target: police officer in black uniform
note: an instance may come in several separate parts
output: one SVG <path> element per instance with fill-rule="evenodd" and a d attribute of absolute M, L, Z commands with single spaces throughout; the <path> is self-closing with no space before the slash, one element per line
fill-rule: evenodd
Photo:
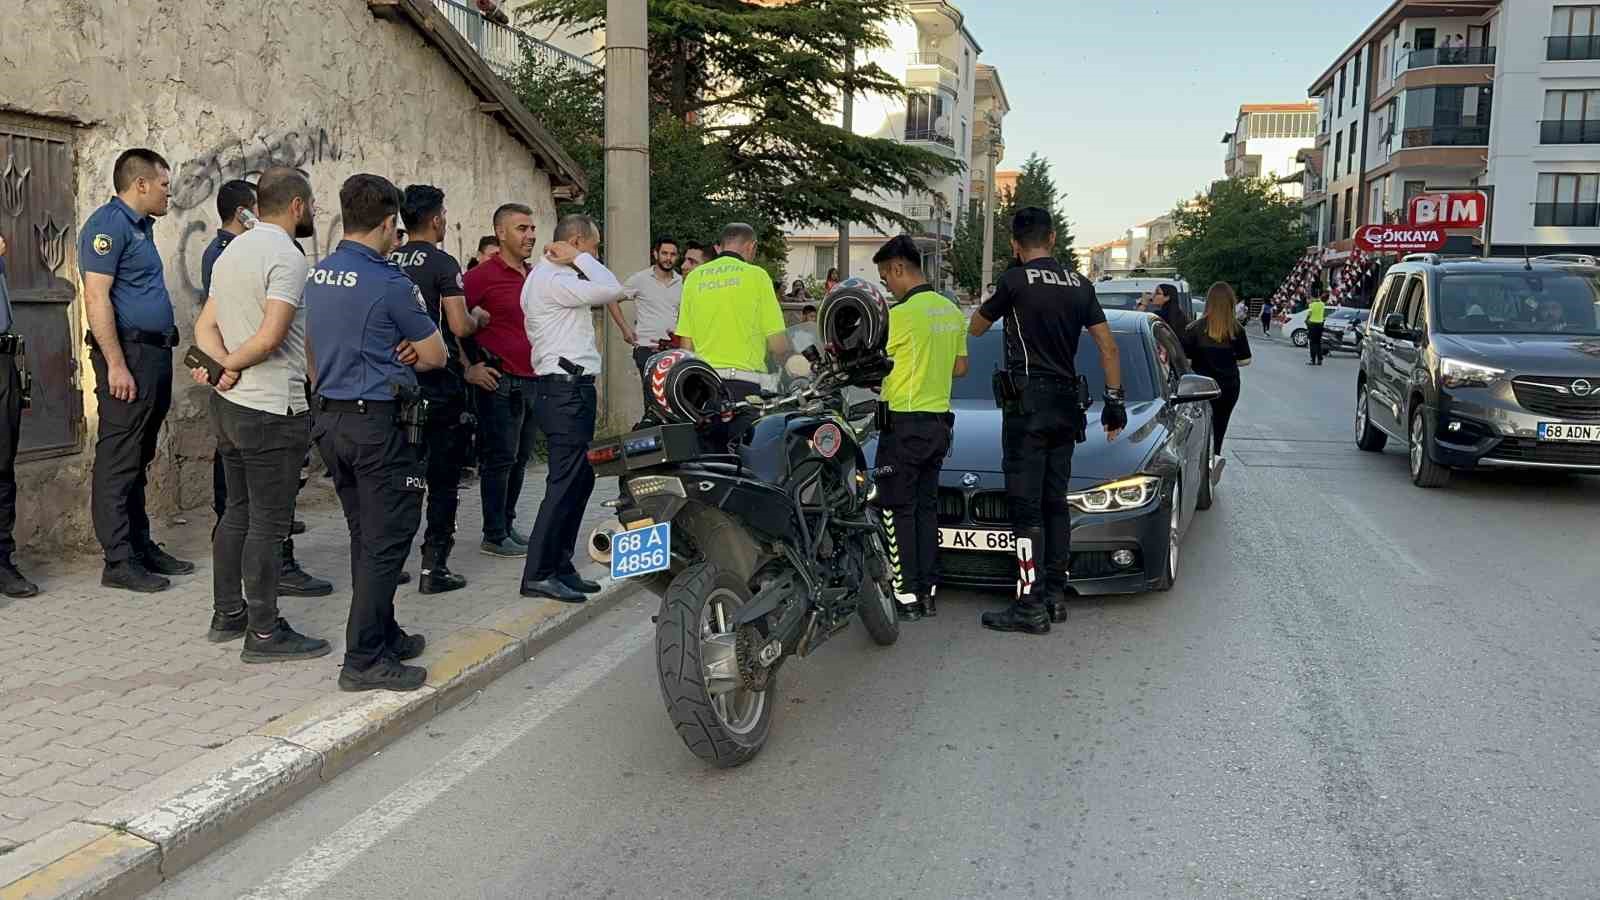
<path fill-rule="evenodd" d="M 315 361 L 314 439 L 329 466 L 351 535 L 353 593 L 340 686 L 344 690 L 416 690 L 426 681 L 426 669 L 402 663 L 423 653 L 423 636 L 405 634 L 395 621 L 393 600 L 402 569 L 419 525 L 426 482 L 420 452 L 422 433 L 417 372 L 442 369 L 448 360 L 445 344 L 417 286 L 387 256 L 396 245 L 401 195 L 395 186 L 382 176 L 360 173 L 347 180 L 339 193 L 345 240 L 310 272 L 305 295 L 309 349 Z"/>
<path fill-rule="evenodd" d="M 418 379 L 423 395 L 430 403 L 422 448 L 427 467 L 428 496 L 419 591 L 424 594 L 442 593 L 466 587 L 467 579 L 450 571 L 446 562 L 453 547 L 462 471 L 468 459 L 475 422 L 467 419 L 465 382 L 458 339 L 472 336 L 490 314 L 482 307 L 469 314 L 464 296 L 462 270 L 454 258 L 436 245 L 446 237 L 447 223 L 444 192 L 433 185 L 410 185 L 405 189 L 401 215 L 410 240 L 392 253 L 390 259 L 401 267 L 421 291 L 429 315 L 443 337 L 448 357 L 445 368 L 420 373 Z"/>
<path fill-rule="evenodd" d="M 982 625 L 995 631 L 1047 634 L 1052 621 L 1064 621 L 1070 559 L 1070 523 L 1067 499 L 1073 448 L 1086 425 L 1075 362 L 1081 332 L 1086 328 L 1098 348 L 1107 381 L 1100 424 L 1113 441 L 1127 423 L 1117 347 L 1090 281 L 1066 269 L 1052 256 L 1057 237 L 1048 211 L 1035 207 L 1019 209 L 1012 222 L 1012 248 L 1018 262 L 1001 277 L 995 292 L 971 318 L 970 335 L 981 336 L 998 320 L 1004 319 L 1006 370 L 995 374 L 997 400 L 1003 409 L 1004 467 L 1019 568 L 1016 599 L 1006 611 L 983 613 Z M 1044 553 L 1044 577 L 1037 569 L 1037 554 Z"/>

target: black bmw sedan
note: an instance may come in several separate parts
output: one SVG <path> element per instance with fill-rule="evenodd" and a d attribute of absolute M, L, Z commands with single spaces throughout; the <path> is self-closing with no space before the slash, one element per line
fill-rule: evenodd
<path fill-rule="evenodd" d="M 1108 321 L 1118 343 L 1129 418 L 1128 428 L 1112 443 L 1099 425 L 1099 400 L 1089 412 L 1088 440 L 1075 449 L 1069 495 L 1073 523 L 1071 585 L 1082 593 L 1129 593 L 1170 589 L 1178 575 L 1181 542 L 1197 511 L 1211 507 L 1213 457 L 1209 400 L 1219 392 L 1215 381 L 1192 373 L 1177 337 L 1155 315 L 1108 309 Z M 1003 329 L 995 328 L 983 337 L 969 339 L 969 374 L 955 382 L 952 403 L 956 416 L 952 448 L 943 467 L 939 499 L 941 581 L 945 584 L 1013 589 L 1017 572 L 1002 469 L 1001 416 L 993 397 L 991 375 L 1003 362 Z M 1076 367 L 1089 378 L 1091 398 L 1103 396 L 1104 378 L 1096 347 L 1085 335 L 1080 345 Z"/>

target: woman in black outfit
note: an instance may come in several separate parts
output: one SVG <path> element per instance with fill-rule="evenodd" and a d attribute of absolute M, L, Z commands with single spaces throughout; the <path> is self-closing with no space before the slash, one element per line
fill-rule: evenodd
<path fill-rule="evenodd" d="M 1191 315 L 1184 309 L 1185 303 L 1180 299 L 1177 287 L 1171 284 L 1163 283 L 1158 285 L 1154 292 L 1138 302 L 1137 308 L 1157 315 L 1171 328 L 1176 335 L 1184 335 L 1191 321 Z"/>
<path fill-rule="evenodd" d="M 1183 332 L 1183 345 L 1196 373 L 1215 379 L 1222 388 L 1222 395 L 1212 401 L 1214 453 L 1220 454 L 1231 415 L 1239 397 L 1241 384 L 1239 368 L 1250 363 L 1251 353 L 1244 326 L 1239 322 L 1235 310 L 1237 299 L 1231 285 L 1219 281 L 1208 290 L 1204 316 Z"/>

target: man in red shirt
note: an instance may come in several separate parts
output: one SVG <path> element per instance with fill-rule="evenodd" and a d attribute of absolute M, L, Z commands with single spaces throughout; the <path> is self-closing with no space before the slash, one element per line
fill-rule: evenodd
<path fill-rule="evenodd" d="M 520 299 L 536 234 L 530 207 L 510 202 L 498 208 L 492 220 L 501 251 L 465 274 L 463 289 L 469 311 L 482 307 L 489 312 L 489 323 L 474 334 L 475 347 L 466 350 L 473 363 L 464 376 L 476 395 L 481 461 L 480 482 L 483 516 L 482 553 L 498 557 L 525 557 L 527 552 L 527 535 L 514 529 L 513 524 L 527 465 L 534 446 L 536 419 L 532 412 L 533 392 L 532 348 L 526 333 Z"/>

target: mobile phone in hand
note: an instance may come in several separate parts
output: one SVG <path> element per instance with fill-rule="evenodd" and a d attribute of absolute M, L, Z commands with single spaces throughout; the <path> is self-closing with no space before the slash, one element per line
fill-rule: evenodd
<path fill-rule="evenodd" d="M 222 365 L 196 346 L 191 345 L 186 352 L 184 359 L 185 366 L 191 369 L 196 368 L 204 368 L 208 373 L 208 381 L 213 386 L 217 386 L 220 382 L 224 371 Z"/>

